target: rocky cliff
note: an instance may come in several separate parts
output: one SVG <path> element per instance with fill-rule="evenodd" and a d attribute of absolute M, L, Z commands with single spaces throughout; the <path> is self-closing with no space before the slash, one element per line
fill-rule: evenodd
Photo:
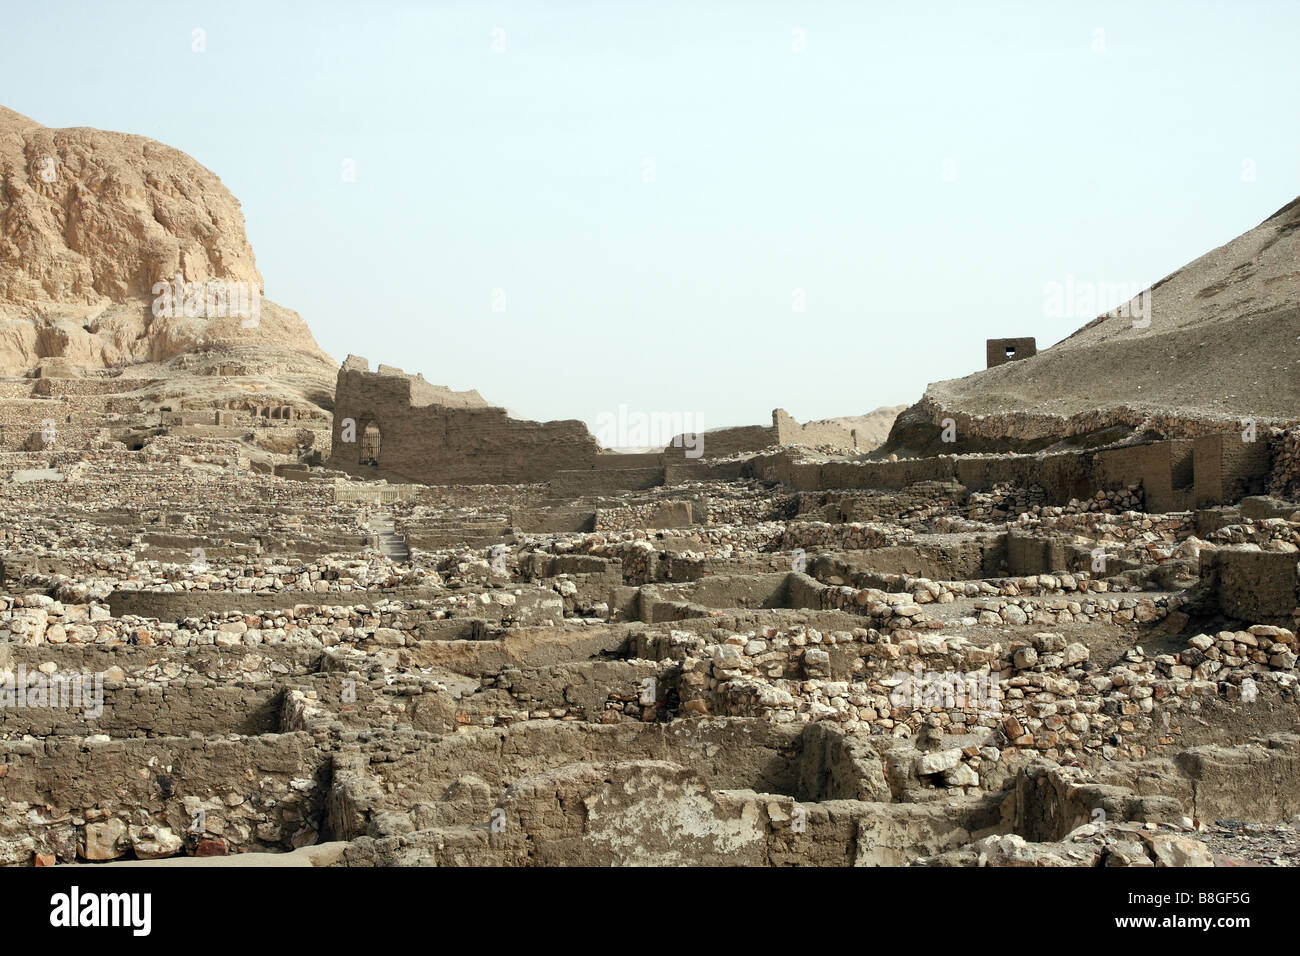
<path fill-rule="evenodd" d="M 318 347 L 302 317 L 263 298 L 263 283 L 247 239 L 240 205 L 216 176 L 185 153 L 144 137 L 87 128 L 51 129 L 0 106 L 0 375 L 20 375 L 46 363 L 92 369 L 168 360 L 188 352 L 252 346 L 290 356 L 306 370 L 318 368 L 322 381 L 332 381 L 335 365 Z"/>

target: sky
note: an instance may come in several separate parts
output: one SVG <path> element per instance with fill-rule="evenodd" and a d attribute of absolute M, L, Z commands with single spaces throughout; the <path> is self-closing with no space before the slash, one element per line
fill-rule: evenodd
<path fill-rule="evenodd" d="M 1053 284 L 1142 288 L 1256 225 L 1300 193 L 1300 2 L 939 3 L 572 0 L 538 2 L 78 2 L 5 0 L 4 105 L 49 127 L 89 126 L 144 135 L 181 149 L 218 175 L 240 202 L 268 299 L 298 311 L 331 357 L 358 354 L 457 389 L 471 388 L 523 418 L 607 421 L 619 412 L 680 415 L 698 429 L 767 422 L 777 406 L 804 422 L 918 401 L 927 383 L 981 370 L 985 338 L 1035 335 L 1041 350 L 1092 319 L 1050 306 Z"/>

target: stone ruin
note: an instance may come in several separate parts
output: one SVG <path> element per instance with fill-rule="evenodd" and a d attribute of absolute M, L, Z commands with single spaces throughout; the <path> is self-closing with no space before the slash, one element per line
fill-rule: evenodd
<path fill-rule="evenodd" d="M 338 372 L 331 463 L 339 466 L 372 468 L 399 479 L 439 484 L 496 480 L 504 483 L 548 480 L 557 470 L 591 468 L 601 448 L 580 421 L 532 423 L 511 418 L 505 409 L 489 406 L 476 392 L 458 393 L 384 365 L 372 373 L 365 359 L 350 355 Z"/>
<path fill-rule="evenodd" d="M 993 368 L 1010 362 L 1024 360 L 1037 354 L 1035 337 L 987 339 L 986 344 L 986 368 Z"/>
<path fill-rule="evenodd" d="M 6 450 L 0 627 L 0 860 L 17 865 L 248 854 L 325 865 L 1208 865 L 1246 859 L 1295 864 L 1300 793 L 1296 632 L 1300 598 L 1297 430 L 1265 429 L 1250 449 L 1235 431 L 1054 453 L 955 454 L 887 461 L 780 445 L 782 418 L 748 450 L 724 430 L 712 456 L 608 455 L 579 422 L 519 422 L 480 398 L 352 358 L 341 368 L 333 422 L 171 403 L 163 426 L 113 437 L 88 428 L 41 452 Z M 304 425 L 314 429 L 315 462 L 292 450 Z M 65 395 L 121 396 L 61 378 Z M 240 439 L 255 425 L 265 461 Z M 343 418 L 354 418 L 356 442 L 342 442 Z"/>
<path fill-rule="evenodd" d="M 614 453 L 603 449 L 581 421 L 538 422 L 513 419 L 505 409 L 491 406 L 474 391 L 456 392 L 384 364 L 372 372 L 366 359 L 350 355 L 339 370 L 335 396 L 331 465 L 359 476 L 434 484 L 549 481 L 565 476 L 580 484 L 593 471 L 606 487 L 633 487 L 646 480 L 646 471 L 662 474 L 666 467 L 703 458 L 719 458 L 783 446 L 829 447 L 846 453 L 870 450 L 854 431 L 826 421 L 802 425 L 782 409 L 773 410 L 772 425 L 715 429 L 699 435 L 676 435 L 661 451 L 638 454 Z"/>
<path fill-rule="evenodd" d="M 1300 441 L 1293 376 L 1234 381 L 1232 368 L 1196 370 L 1197 390 L 1249 397 L 1221 414 L 1168 410 L 1185 376 L 1111 379 L 1113 330 L 1142 331 L 1128 316 L 1099 319 L 1039 356 L 1032 338 L 989 340 L 988 367 L 1032 357 L 1035 364 L 940 385 L 896 417 L 887 445 L 876 451 L 842 420 L 718 428 L 633 455 L 605 450 L 580 421 L 522 422 L 481 398 L 353 357 L 337 370 L 295 313 L 266 301 L 255 328 L 232 319 L 153 325 L 146 294 L 185 259 L 208 276 L 261 285 L 236 201 L 208 169 L 149 140 L 88 129 L 53 131 L 0 107 L 0 149 L 11 172 L 1 199 L 18 255 L 0 259 L 12 334 L 0 346 L 0 820 L 0 864 L 170 862 L 202 866 L 219 857 L 325 866 L 425 865 L 1290 866 L 1299 861 Z M 1159 369 L 1173 342 L 1198 342 L 1233 315 L 1233 354 L 1294 340 L 1295 202 L 1252 232 L 1249 271 L 1221 249 L 1160 282 L 1151 333 L 1124 341 L 1131 354 Z M 1031 369 L 1022 409 L 1070 375 L 1086 379 L 1058 413 L 1001 411 L 988 396 Z M 64 179 L 43 181 L 30 164 L 49 144 Z M 1097 408 L 1097 381 L 1108 382 L 1114 407 Z M 141 208 L 152 211 L 150 241 L 138 240 Z M 64 219 L 88 195 L 96 214 Z"/>

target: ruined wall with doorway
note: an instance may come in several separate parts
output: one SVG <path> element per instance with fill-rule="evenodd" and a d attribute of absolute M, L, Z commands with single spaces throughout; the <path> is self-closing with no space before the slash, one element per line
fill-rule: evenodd
<path fill-rule="evenodd" d="M 456 392 L 384 365 L 372 373 L 365 359 L 350 355 L 339 370 L 336 388 L 331 463 L 347 466 L 371 465 L 413 481 L 435 484 L 517 483 L 546 481 L 558 470 L 594 468 L 599 445 L 581 421 L 534 422 L 511 418 L 505 409 L 488 405 L 476 392 Z M 345 435 L 345 421 L 352 423 Z"/>

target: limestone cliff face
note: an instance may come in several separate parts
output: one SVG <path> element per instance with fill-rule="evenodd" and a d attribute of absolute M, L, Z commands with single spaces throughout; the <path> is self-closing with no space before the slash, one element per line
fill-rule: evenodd
<path fill-rule="evenodd" d="M 333 366 L 298 315 L 262 299 L 263 282 L 247 239 L 240 204 L 213 173 L 182 152 L 143 137 L 86 128 L 50 129 L 0 106 L 0 374 L 17 374 L 52 359 L 89 369 L 143 361 L 162 361 L 195 348 L 256 345 L 290 349 Z M 171 302 L 170 314 L 157 308 L 157 283 L 174 283 L 177 276 L 204 305 L 187 309 L 185 294 Z M 245 308 L 240 312 L 210 295 L 208 290 L 242 290 Z"/>

